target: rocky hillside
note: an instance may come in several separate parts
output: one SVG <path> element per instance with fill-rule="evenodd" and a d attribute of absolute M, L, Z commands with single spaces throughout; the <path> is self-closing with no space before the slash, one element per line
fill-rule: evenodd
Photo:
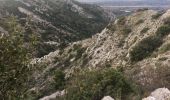
<path fill-rule="evenodd" d="M 47 54 L 52 51 L 56 50 L 58 48 L 63 48 L 71 42 L 73 42 L 84 39 L 90 37 L 94 34 L 100 32 L 108 23 L 110 19 L 107 13 L 99 7 L 94 5 L 82 4 L 76 1 L 72 0 L 0 0 L 0 16 L 1 20 L 2 20 L 7 17 L 12 16 L 16 16 L 18 20 L 19 23 L 30 28 L 30 30 L 26 29 L 27 34 L 32 30 L 35 34 L 36 32 L 39 39 L 40 43 L 38 47 L 37 48 L 39 52 L 38 53 L 38 57 L 40 57 Z M 1 27 L 4 28 L 3 24 L 1 24 Z"/>
<path fill-rule="evenodd" d="M 170 88 L 170 75 L 169 77 L 170 69 L 170 34 L 169 36 L 170 30 L 170 9 L 164 13 L 157 12 L 152 10 L 140 10 L 129 16 L 120 18 L 106 27 L 102 32 L 95 35 L 88 39 L 72 43 L 68 47 L 63 50 L 58 50 L 47 55 L 41 58 L 38 58 L 32 61 L 32 64 L 46 65 L 41 67 L 41 71 L 37 71 L 33 76 L 36 76 L 36 81 L 33 88 L 42 93 L 47 93 L 47 91 L 55 91 L 53 87 L 49 84 L 54 82 L 53 77 L 55 77 L 51 73 L 58 69 L 62 69 L 66 74 L 69 78 L 71 74 L 75 72 L 75 70 L 84 68 L 95 69 L 109 68 L 110 67 L 117 68 L 121 68 L 126 76 L 134 81 L 139 85 L 144 92 L 152 91 L 160 87 Z"/>

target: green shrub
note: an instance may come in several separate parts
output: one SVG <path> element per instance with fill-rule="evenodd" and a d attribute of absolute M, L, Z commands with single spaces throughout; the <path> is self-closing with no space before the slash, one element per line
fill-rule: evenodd
<path fill-rule="evenodd" d="M 157 19 L 163 15 L 163 13 L 158 13 L 154 15 L 152 15 L 152 19 Z"/>
<path fill-rule="evenodd" d="M 136 24 L 137 25 L 142 24 L 140 23 L 144 23 L 144 21 L 145 20 L 141 19 L 137 21 Z"/>
<path fill-rule="evenodd" d="M 147 28 L 145 27 L 146 28 L 142 29 L 140 33 L 145 33 L 149 30 L 148 26 Z"/>
<path fill-rule="evenodd" d="M 163 37 L 169 34 L 170 32 L 170 26 L 168 25 L 164 25 L 160 27 L 159 27 L 155 35 L 153 36 L 148 37 L 139 42 L 130 52 L 130 58 L 132 62 L 134 62 L 142 60 L 147 57 L 151 55 L 153 52 L 155 50 L 162 45 L 163 39 Z M 164 48 L 164 50 L 163 51 L 167 49 L 169 48 Z"/>
<path fill-rule="evenodd" d="M 162 57 L 157 60 L 161 61 L 164 61 L 168 59 L 167 57 Z"/>
<path fill-rule="evenodd" d="M 170 27 L 170 17 L 166 17 L 168 18 L 164 19 L 164 23 L 165 25 L 169 25 Z"/>
<path fill-rule="evenodd" d="M 107 28 L 113 32 L 117 31 L 116 30 L 116 26 L 112 24 L 110 25 L 108 25 Z"/>
<path fill-rule="evenodd" d="M 164 44 L 160 49 L 159 52 L 163 53 L 169 51 L 170 51 L 170 43 L 166 43 L 168 44 Z"/>
<path fill-rule="evenodd" d="M 127 27 L 124 27 L 121 31 L 121 32 L 123 35 L 127 35 L 131 32 L 132 32 L 131 28 Z"/>
<path fill-rule="evenodd" d="M 86 51 L 86 48 L 82 48 L 84 47 L 80 48 L 77 50 L 76 56 L 76 60 L 82 57 L 84 52 Z"/>
<path fill-rule="evenodd" d="M 76 53 L 75 58 L 75 60 L 77 60 L 83 56 L 83 54 L 86 50 L 87 49 L 81 46 L 83 45 L 78 44 L 74 44 L 73 47 L 73 51 L 77 52 Z"/>
<path fill-rule="evenodd" d="M 160 27 L 159 27 L 156 33 L 156 35 L 163 36 L 165 36 L 169 34 L 170 32 L 170 26 L 168 25 L 164 25 Z"/>
<path fill-rule="evenodd" d="M 87 70 L 81 71 L 75 74 L 72 79 L 69 80 L 66 90 L 67 88 L 67 93 L 64 98 L 64 100 L 101 100 L 103 96 L 109 95 L 116 99 L 127 100 L 127 98 L 125 97 L 132 95 L 136 95 L 138 92 L 135 86 L 133 83 L 127 80 L 122 73 L 116 70 L 112 69 L 104 69 L 102 70 L 96 70 L 91 71 Z"/>
<path fill-rule="evenodd" d="M 119 18 L 117 23 L 120 25 L 124 25 L 126 22 L 126 18 L 124 16 Z"/>
<path fill-rule="evenodd" d="M 22 26 L 18 24 L 16 19 L 15 17 L 14 17 L 7 18 L 6 22 L 4 22 L 8 28 L 8 30 L 9 34 L 2 37 L 0 37 L 0 96 L 2 100 L 21 100 L 27 89 L 28 78 L 31 72 L 31 66 L 28 66 L 31 64 L 29 64 L 32 57 L 32 50 L 33 50 L 31 42 L 34 42 L 32 41 L 31 41 L 26 44 L 28 44 L 27 46 L 25 45 L 24 36 L 24 32 Z"/>
<path fill-rule="evenodd" d="M 73 47 L 73 51 L 75 51 L 81 48 L 83 46 L 80 44 L 74 44 Z"/>
<path fill-rule="evenodd" d="M 152 36 L 148 37 L 139 42 L 136 46 L 134 46 L 130 52 L 130 58 L 132 62 L 137 61 L 143 60 L 143 59 L 147 57 L 155 50 L 162 44 L 162 38 L 158 36 Z"/>
<path fill-rule="evenodd" d="M 55 83 L 56 90 L 57 89 L 61 90 L 64 89 L 65 83 L 65 75 L 61 70 L 57 70 L 55 73 L 55 79 L 54 77 Z"/>

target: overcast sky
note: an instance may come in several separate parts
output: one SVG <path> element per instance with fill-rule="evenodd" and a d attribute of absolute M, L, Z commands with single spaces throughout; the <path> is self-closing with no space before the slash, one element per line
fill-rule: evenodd
<path fill-rule="evenodd" d="M 77 0 L 77 1 L 81 1 L 81 2 L 96 2 L 96 1 L 144 1 L 144 0 Z M 166 1 L 166 0 L 151 0 L 152 1 L 154 2 L 154 1 Z M 170 0 L 167 0 L 167 1 L 170 1 Z M 150 0 L 147 0 L 150 1 Z M 145 1 L 147 1 L 145 0 Z"/>
<path fill-rule="evenodd" d="M 102 1 L 121 1 L 119 0 L 77 0 L 80 1 L 85 2 L 89 2 Z M 125 1 L 141 1 L 139 0 L 122 0 Z"/>

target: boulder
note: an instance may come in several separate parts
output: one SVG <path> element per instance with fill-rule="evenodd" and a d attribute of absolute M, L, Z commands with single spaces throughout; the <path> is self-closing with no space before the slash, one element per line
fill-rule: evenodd
<path fill-rule="evenodd" d="M 109 96 L 105 96 L 105 98 L 104 96 L 102 100 L 115 100 L 113 98 Z"/>
<path fill-rule="evenodd" d="M 158 88 L 160 89 L 156 89 L 154 92 L 153 91 L 149 97 L 142 99 L 145 100 L 170 100 L 170 91 L 166 88 Z"/>
<path fill-rule="evenodd" d="M 61 91 L 58 91 L 54 93 L 49 96 L 46 96 L 38 100 L 51 100 L 56 99 L 57 96 L 63 96 L 65 94 L 65 90 Z"/>

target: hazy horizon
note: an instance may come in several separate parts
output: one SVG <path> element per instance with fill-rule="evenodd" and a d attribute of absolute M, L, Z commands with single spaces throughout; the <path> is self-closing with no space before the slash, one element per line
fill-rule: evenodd
<path fill-rule="evenodd" d="M 149 1 L 147 0 L 78 0 L 76 1 L 85 2 L 103 2 L 106 1 L 104 2 L 111 1 Z M 160 1 L 170 1 L 170 0 L 148 0 L 153 2 Z"/>

